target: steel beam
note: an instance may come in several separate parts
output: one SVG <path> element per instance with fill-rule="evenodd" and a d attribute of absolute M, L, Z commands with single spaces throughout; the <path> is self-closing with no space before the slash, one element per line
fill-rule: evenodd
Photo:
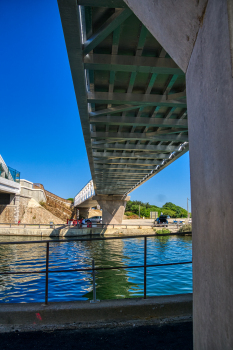
<path fill-rule="evenodd" d="M 116 9 L 115 13 L 111 16 L 110 16 L 106 22 L 104 22 L 102 26 L 84 43 L 83 48 L 83 54 L 86 55 L 91 51 L 99 44 L 110 34 L 119 26 L 132 14 L 131 10 L 127 9 Z"/>
<path fill-rule="evenodd" d="M 142 56 L 129 56 L 121 55 L 99 54 L 89 54 L 84 57 L 84 65 L 85 69 L 107 71 L 119 71 L 126 72 L 160 74 L 169 74 L 184 75 L 184 73 L 175 63 L 171 58 L 148 57 Z"/>
<path fill-rule="evenodd" d="M 167 159 L 169 156 L 169 154 L 159 153 L 155 154 L 151 153 L 144 153 L 142 152 L 138 153 L 120 152 L 97 152 L 93 151 L 93 157 L 100 158 L 107 158 L 111 159 L 122 158 L 135 158 L 146 159 L 151 158 Z"/>
<path fill-rule="evenodd" d="M 112 160 L 94 160 L 94 164 L 101 164 L 116 165 L 120 164 L 131 165 L 138 165 L 142 166 L 157 165 L 161 164 L 161 161 L 157 160 L 142 160 L 138 159 L 132 160 L 118 159 L 114 160 L 116 159 Z"/>
<path fill-rule="evenodd" d="M 119 180 L 118 179 L 117 177 L 105 176 L 107 177 L 103 177 L 97 178 L 97 181 L 103 181 L 101 182 L 109 180 L 115 181 Z M 132 181 L 137 182 L 140 178 L 141 180 L 141 175 L 140 177 L 134 178 L 133 177 Z M 123 181 L 127 181 L 130 179 L 123 177 L 121 178 L 119 178 L 119 179 Z"/>
<path fill-rule="evenodd" d="M 91 7 L 99 7 L 116 8 L 127 8 L 127 6 L 124 2 L 123 0 L 77 0 L 78 5 L 88 6 Z"/>
<path fill-rule="evenodd" d="M 65 40 L 73 82 L 77 103 L 79 107 L 79 110 L 83 133 L 88 157 L 90 167 L 93 181 L 95 185 L 95 176 L 93 164 L 92 151 L 91 146 L 90 125 L 88 115 L 85 72 L 84 68 L 83 59 L 82 48 L 81 31 L 80 16 L 81 18 L 80 10 L 76 2 L 72 0 L 58 0 L 58 4 Z"/>
<path fill-rule="evenodd" d="M 183 108 L 186 107 L 186 103 L 180 101 L 180 97 L 186 98 L 185 92 L 172 94 L 167 96 L 166 95 L 150 94 L 123 93 L 96 92 L 88 92 L 88 102 L 92 103 L 107 104 L 122 104 L 143 105 L 160 106 L 175 107 L 179 107 Z"/>
<path fill-rule="evenodd" d="M 139 106 L 141 105 L 136 106 L 132 105 L 119 105 L 121 106 L 116 106 L 101 110 L 95 111 L 96 112 L 91 112 L 89 113 L 90 117 L 95 117 L 107 114 L 109 115 L 110 114 L 119 113 L 125 111 L 133 110 L 141 107 Z"/>
<path fill-rule="evenodd" d="M 100 183 L 98 184 L 98 188 L 102 188 L 105 189 L 110 187 L 115 188 L 119 187 L 123 188 L 127 188 L 128 189 L 133 186 L 133 185 L 138 183 L 138 180 L 137 182 L 125 184 L 123 183 L 109 183 L 103 184 L 105 183 Z"/>
<path fill-rule="evenodd" d="M 117 125 L 138 126 L 159 127 L 176 127 L 188 129 L 188 123 L 187 119 L 178 119 L 160 118 L 138 117 L 126 117 L 114 116 L 106 115 L 108 116 L 90 117 L 90 123 L 93 124 L 97 124 L 101 123 L 107 125 Z M 171 112 L 169 113 L 171 117 Z"/>
<path fill-rule="evenodd" d="M 180 146 L 171 146 L 157 145 L 131 144 L 111 143 L 106 143 L 99 145 L 92 143 L 92 148 L 95 149 L 114 150 L 112 151 L 123 150 L 136 151 L 140 151 L 141 155 L 144 152 L 156 153 L 159 152 L 173 152 L 178 151 L 179 147 Z"/>
<path fill-rule="evenodd" d="M 91 138 L 97 139 L 99 138 L 106 139 L 135 140 L 144 140 L 149 141 L 147 140 L 160 141 L 167 141 L 184 142 L 188 142 L 188 136 L 186 135 L 178 135 L 174 134 L 166 135 L 162 135 L 154 133 L 126 133 L 118 132 L 120 133 L 106 132 L 91 132 Z"/>
<path fill-rule="evenodd" d="M 189 150 L 189 145 L 187 144 L 184 149 L 179 152 L 172 158 L 167 162 L 159 167 L 159 168 L 154 170 L 152 174 L 148 173 L 148 176 L 143 180 L 136 186 L 131 189 L 129 190 L 131 191 L 126 191 L 127 195 L 128 194 L 150 179 L 155 175 L 157 174 L 168 166 L 183 155 Z"/>
<path fill-rule="evenodd" d="M 120 164 L 97 164 L 93 166 L 96 168 L 94 169 L 99 170 L 136 170 L 136 171 L 139 170 L 144 171 L 145 169 L 145 172 L 152 170 L 155 168 L 155 165 L 143 165 L 131 164 L 130 166 L 126 164 L 118 165 Z"/>

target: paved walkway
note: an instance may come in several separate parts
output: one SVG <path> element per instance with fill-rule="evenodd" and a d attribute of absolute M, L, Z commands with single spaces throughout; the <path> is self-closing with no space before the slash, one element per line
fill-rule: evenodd
<path fill-rule="evenodd" d="M 122 221 L 122 224 L 129 225 L 152 225 L 154 223 L 154 219 L 126 219 Z"/>
<path fill-rule="evenodd" d="M 148 350 L 152 349 L 161 350 L 192 350 L 192 322 L 177 323 L 160 325 L 149 325 L 129 327 L 116 327 L 87 329 L 65 330 L 61 330 L 42 332 L 43 331 L 33 332 L 18 332 L 4 333 L 0 334 L 0 338 L 1 350 L 32 350 L 61 350 L 81 349 L 88 350 L 117 350 L 126 349 L 141 350 L 145 349 Z"/>

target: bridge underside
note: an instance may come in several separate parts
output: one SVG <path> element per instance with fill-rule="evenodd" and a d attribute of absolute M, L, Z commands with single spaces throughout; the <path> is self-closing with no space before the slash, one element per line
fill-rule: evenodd
<path fill-rule="evenodd" d="M 183 72 L 135 15 L 127 7 L 123 1 L 87 0 L 79 0 L 78 3 L 72 0 L 58 0 L 59 7 L 66 44 L 86 147 L 96 195 L 114 194 L 123 195 L 129 193 L 173 162 L 188 150 L 188 139 L 185 76 Z"/>

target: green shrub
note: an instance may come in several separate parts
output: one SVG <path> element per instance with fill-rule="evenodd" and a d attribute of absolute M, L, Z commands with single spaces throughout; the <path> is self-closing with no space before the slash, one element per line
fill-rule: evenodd
<path fill-rule="evenodd" d="M 154 231 L 158 234 L 167 234 L 172 232 L 168 229 L 162 228 L 164 229 L 156 230 Z"/>
<path fill-rule="evenodd" d="M 129 211 L 124 213 L 126 214 L 124 215 L 128 216 L 132 216 L 133 214 L 133 213 Z"/>
<path fill-rule="evenodd" d="M 179 232 L 192 232 L 192 224 L 186 224 L 182 226 L 178 231 Z"/>
<path fill-rule="evenodd" d="M 41 201 L 38 203 L 43 207 L 45 207 L 45 202 Z"/>

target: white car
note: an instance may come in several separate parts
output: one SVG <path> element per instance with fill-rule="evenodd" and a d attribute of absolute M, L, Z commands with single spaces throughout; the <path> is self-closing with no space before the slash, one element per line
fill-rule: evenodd
<path fill-rule="evenodd" d="M 85 220 L 85 223 L 90 222 L 94 223 L 98 223 L 102 224 L 102 216 L 95 216 L 90 218 L 89 218 Z"/>

